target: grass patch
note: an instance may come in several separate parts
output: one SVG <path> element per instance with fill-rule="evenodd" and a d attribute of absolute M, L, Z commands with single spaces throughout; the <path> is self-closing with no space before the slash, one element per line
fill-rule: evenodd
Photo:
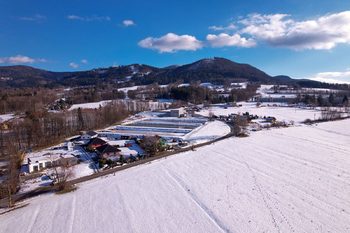
<path fill-rule="evenodd" d="M 67 193 L 73 192 L 77 190 L 77 187 L 69 187 L 71 188 L 67 188 L 63 190 L 55 192 L 55 194 L 59 195 Z"/>
<path fill-rule="evenodd" d="M 2 215 L 15 210 L 18 209 L 25 207 L 29 205 L 29 203 L 26 204 L 21 206 L 15 207 L 9 210 L 2 213 L 0 213 L 0 215 Z"/>
<path fill-rule="evenodd" d="M 245 133 L 240 133 L 236 136 L 241 138 L 248 137 L 249 137 L 249 135 Z"/>

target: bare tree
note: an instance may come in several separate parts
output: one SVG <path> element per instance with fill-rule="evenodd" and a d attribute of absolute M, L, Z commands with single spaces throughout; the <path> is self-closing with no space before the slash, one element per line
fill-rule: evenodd
<path fill-rule="evenodd" d="M 61 191 L 67 188 L 67 183 L 68 179 L 74 175 L 74 172 L 72 167 L 69 167 L 69 165 L 66 161 L 66 160 L 62 158 L 58 160 L 53 160 L 55 159 L 51 157 L 51 163 L 55 171 L 54 178 L 55 176 L 55 183 L 56 183 L 58 187 L 58 191 Z"/>
<path fill-rule="evenodd" d="M 19 175 L 20 169 L 19 171 L 20 165 L 20 156 L 17 154 L 9 156 L 11 157 L 6 167 L 5 173 L 4 176 L 3 184 L 7 192 L 8 200 L 8 208 L 13 207 L 14 203 L 12 201 L 12 197 L 17 191 L 17 190 L 19 183 Z"/>

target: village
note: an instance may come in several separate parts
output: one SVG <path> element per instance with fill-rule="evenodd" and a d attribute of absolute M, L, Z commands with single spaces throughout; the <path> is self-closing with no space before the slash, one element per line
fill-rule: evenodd
<path fill-rule="evenodd" d="M 33 151 L 28 151 L 24 154 L 21 172 L 21 183 L 19 193 L 26 192 L 40 186 L 51 185 L 56 182 L 54 167 L 60 166 L 73 167 L 74 173 L 68 179 L 74 179 L 90 175 L 108 169 L 141 160 L 151 156 L 155 156 L 185 148 L 222 137 L 231 133 L 247 135 L 251 132 L 255 132 L 272 127 L 287 127 L 303 123 L 307 119 L 315 120 L 325 118 L 326 114 L 321 108 L 311 107 L 304 103 L 300 104 L 293 104 L 298 94 L 291 94 L 294 91 L 283 86 L 262 85 L 258 91 L 256 96 L 249 101 L 236 103 L 232 102 L 224 104 L 198 105 L 186 105 L 176 109 L 162 110 L 156 107 L 152 110 L 140 112 L 127 118 L 119 124 L 94 131 L 80 131 L 80 135 L 76 135 L 57 145 L 44 149 Z M 334 108 L 337 117 L 346 117 L 348 109 Z M 325 99 L 328 93 L 323 90 L 316 90 L 320 94 L 324 93 Z M 305 90 L 304 95 L 314 92 L 315 90 Z M 170 106 L 167 102 L 162 102 L 163 107 Z M 245 87 L 247 84 L 240 84 L 239 88 Z M 89 105 L 83 104 L 79 107 L 84 107 Z M 1 125 L 5 129 L 7 124 Z M 127 92 L 128 88 L 123 90 Z M 76 108 L 80 105 L 72 107 Z"/>

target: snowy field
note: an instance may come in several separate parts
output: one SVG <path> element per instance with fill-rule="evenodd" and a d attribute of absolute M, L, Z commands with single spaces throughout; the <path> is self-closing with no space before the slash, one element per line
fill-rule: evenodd
<path fill-rule="evenodd" d="M 118 173 L 81 184 L 75 192 L 62 195 L 47 194 L 26 201 L 29 206 L 0 215 L 0 232 L 163 232 L 346 232 L 350 232 L 350 204 L 348 200 L 350 191 L 350 147 L 349 142 L 350 120 L 345 120 L 319 124 L 315 126 L 304 126 L 256 132 L 245 138 L 231 138 L 208 146 L 129 169 Z"/>
<path fill-rule="evenodd" d="M 224 109 L 224 105 L 212 107 L 206 110 L 201 110 L 200 112 L 196 112 L 196 114 L 205 116 L 209 116 L 210 111 L 217 116 L 221 115 L 226 116 L 232 113 L 237 114 L 242 114 L 249 111 L 249 114 L 256 115 L 263 117 L 271 116 L 275 117 L 279 121 L 284 121 L 288 122 L 293 121 L 297 124 L 299 124 L 308 118 L 312 120 L 317 119 L 321 117 L 321 111 L 308 108 L 303 108 L 287 107 L 287 104 L 276 103 L 264 103 L 262 107 L 256 108 L 256 102 L 241 102 L 237 104 L 242 104 L 242 107 L 227 107 L 227 109 Z M 262 119 L 258 119 L 257 122 L 262 121 Z M 275 107 L 272 106 L 274 104 L 278 105 Z M 286 107 L 278 107 L 281 105 Z M 269 106 L 266 105 L 269 104 Z"/>

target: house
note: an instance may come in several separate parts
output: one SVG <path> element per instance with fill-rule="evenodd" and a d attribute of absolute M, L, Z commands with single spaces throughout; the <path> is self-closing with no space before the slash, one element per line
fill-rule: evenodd
<path fill-rule="evenodd" d="M 87 144 L 87 146 L 94 148 L 96 148 L 107 144 L 107 142 L 99 138 L 92 138 L 92 140 L 91 138 Z"/>
<path fill-rule="evenodd" d="M 276 118 L 274 117 L 270 117 L 270 116 L 266 118 L 266 121 L 269 122 L 273 123 L 276 122 Z"/>
<path fill-rule="evenodd" d="M 251 123 L 252 120 L 251 119 L 249 116 L 243 115 L 245 116 L 240 116 L 237 118 L 241 121 L 243 121 L 247 123 Z"/>
<path fill-rule="evenodd" d="M 97 147 L 96 150 L 99 155 L 104 158 L 108 158 L 114 156 L 119 156 L 119 155 L 121 151 L 122 150 L 120 150 L 113 146 L 107 145 L 102 145 L 104 146 Z"/>
<path fill-rule="evenodd" d="M 81 140 L 89 140 L 93 138 L 96 138 L 98 135 L 99 134 L 93 131 L 91 131 L 81 136 Z"/>
<path fill-rule="evenodd" d="M 121 135 L 121 139 L 124 140 L 130 140 L 131 138 L 131 136 L 129 135 Z"/>
<path fill-rule="evenodd" d="M 28 158 L 28 165 L 29 173 L 36 172 L 34 171 L 39 171 L 44 168 L 48 168 L 54 166 L 52 165 L 57 165 L 72 166 L 77 164 L 79 159 L 72 154 L 66 153 L 68 154 L 62 154 L 58 155 L 58 154 L 51 155 L 47 155 L 32 157 Z"/>
<path fill-rule="evenodd" d="M 125 147 L 132 147 L 132 143 L 128 142 L 130 143 L 125 143 Z"/>
<path fill-rule="evenodd" d="M 167 141 L 163 138 L 157 135 L 154 136 L 157 141 L 155 142 L 159 143 L 162 147 L 166 147 L 167 145 Z"/>

